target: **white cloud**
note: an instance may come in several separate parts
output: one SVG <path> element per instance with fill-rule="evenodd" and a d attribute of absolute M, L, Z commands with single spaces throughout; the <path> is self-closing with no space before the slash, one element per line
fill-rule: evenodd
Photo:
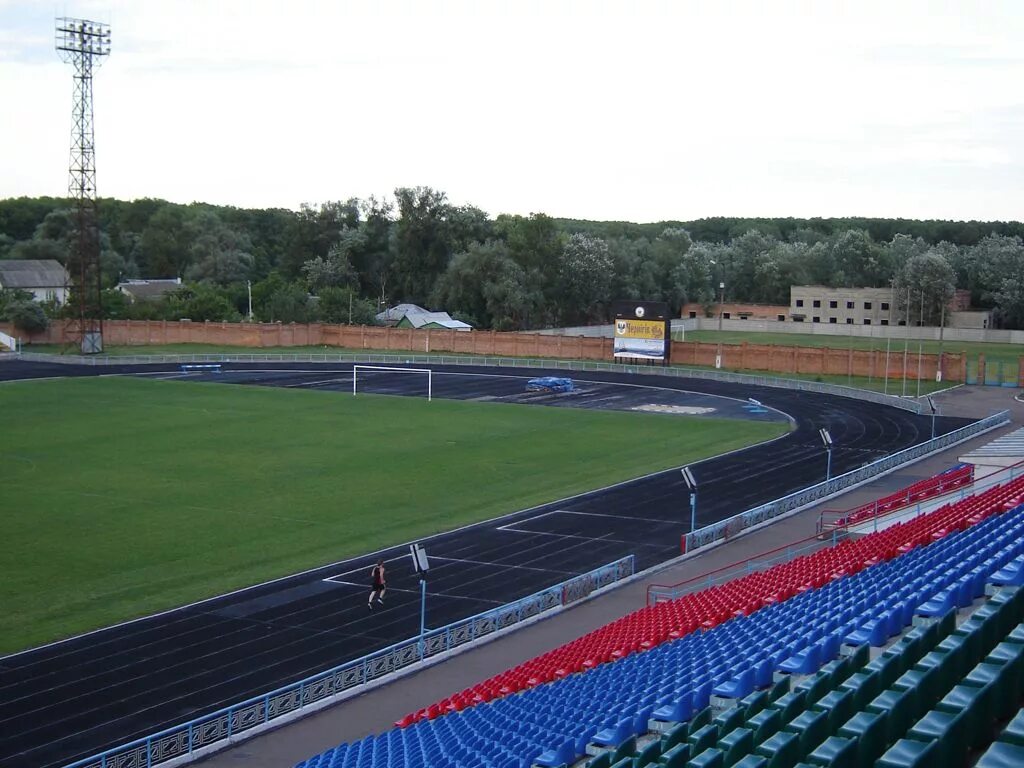
<path fill-rule="evenodd" d="M 295 208 L 302 202 L 386 193 L 398 185 L 428 184 L 490 211 L 633 220 L 684 219 L 708 215 L 865 215 L 958 218 L 1015 218 L 1024 166 L 1020 148 L 1021 81 L 1024 63 L 1017 49 L 1024 13 L 1015 3 L 938 6 L 934 3 L 702 2 L 469 2 L 266 2 L 124 1 L 84 4 L 73 13 L 113 24 L 113 54 L 95 76 L 98 186 L 103 195 Z M 17 147 L 0 158 L 0 196 L 60 194 L 65 187 L 72 73 L 52 52 L 51 20 L 29 3 L 1 3 L 0 103 L 17 106 L 0 123 L 2 147 Z"/>

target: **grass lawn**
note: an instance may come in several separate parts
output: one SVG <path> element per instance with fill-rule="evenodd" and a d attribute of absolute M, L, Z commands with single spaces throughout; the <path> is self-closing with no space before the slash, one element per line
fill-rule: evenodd
<path fill-rule="evenodd" d="M 0 383 L 0 460 L 4 467 L 0 524 L 0 607 L 0 654 L 476 521 L 775 437 L 787 430 L 785 425 L 715 419 L 378 396 L 345 397 L 336 393 L 114 377 Z"/>
<path fill-rule="evenodd" d="M 739 344 L 745 341 L 752 344 L 769 344 L 782 346 L 829 347 L 835 349 L 867 349 L 885 350 L 886 340 L 882 338 L 787 333 L 727 331 L 702 330 L 685 332 L 685 340 L 709 343 Z M 943 351 L 951 353 L 965 352 L 973 357 L 983 353 L 988 361 L 1002 360 L 1016 365 L 1024 354 L 1024 345 L 1007 343 L 967 342 L 945 340 L 942 346 Z M 927 354 L 939 353 L 939 341 L 921 341 L 923 352 Z M 893 338 L 890 349 L 902 352 L 905 340 Z M 919 342 L 911 338 L 908 346 L 912 354 L 916 354 Z"/>

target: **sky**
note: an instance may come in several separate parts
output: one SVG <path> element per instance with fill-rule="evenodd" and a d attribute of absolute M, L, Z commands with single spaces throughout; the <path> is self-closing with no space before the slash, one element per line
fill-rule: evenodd
<path fill-rule="evenodd" d="M 424 185 L 443 190 L 456 204 L 473 204 L 488 212 L 644 222 L 720 216 L 845 216 L 1017 220 L 1024 216 L 1024 2 L 876 0 L 807 2 L 547 0 L 277 0 L 86 0 L 66 5 L 0 1 L 0 198 L 66 194 L 71 127 L 72 69 L 54 50 L 54 17 L 66 15 L 111 23 L 112 51 L 94 77 L 97 183 L 100 196 L 296 209 L 302 204 L 390 194 L 395 187 Z"/>

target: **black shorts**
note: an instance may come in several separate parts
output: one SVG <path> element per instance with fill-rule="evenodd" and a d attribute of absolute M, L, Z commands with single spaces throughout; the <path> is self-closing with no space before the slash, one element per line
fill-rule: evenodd
<path fill-rule="evenodd" d="M 382 583 L 376 582 L 372 585 L 372 591 L 381 591 L 385 589 L 386 585 Z"/>

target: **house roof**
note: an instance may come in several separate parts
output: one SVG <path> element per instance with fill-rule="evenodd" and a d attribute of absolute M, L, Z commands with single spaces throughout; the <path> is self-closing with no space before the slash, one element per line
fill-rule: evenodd
<path fill-rule="evenodd" d="M 444 328 L 455 329 L 470 329 L 473 327 L 464 322 L 456 320 L 450 317 L 447 312 L 428 312 L 425 311 L 417 313 L 411 312 L 405 314 L 403 319 L 407 321 L 415 328 L 421 328 L 430 325 L 436 325 Z"/>
<path fill-rule="evenodd" d="M 68 274 L 62 265 L 56 260 L 0 260 L 0 287 L 25 289 L 36 288 L 53 288 L 64 287 L 69 281 Z"/>
<path fill-rule="evenodd" d="M 399 322 L 407 313 L 427 313 L 427 310 L 417 305 L 409 303 L 401 303 L 376 315 L 376 320 L 381 323 L 394 322 Z"/>
<path fill-rule="evenodd" d="M 182 287 L 179 279 L 156 279 L 154 280 L 141 280 L 118 283 L 117 289 L 131 296 L 137 300 L 151 300 L 159 298 Z"/>

